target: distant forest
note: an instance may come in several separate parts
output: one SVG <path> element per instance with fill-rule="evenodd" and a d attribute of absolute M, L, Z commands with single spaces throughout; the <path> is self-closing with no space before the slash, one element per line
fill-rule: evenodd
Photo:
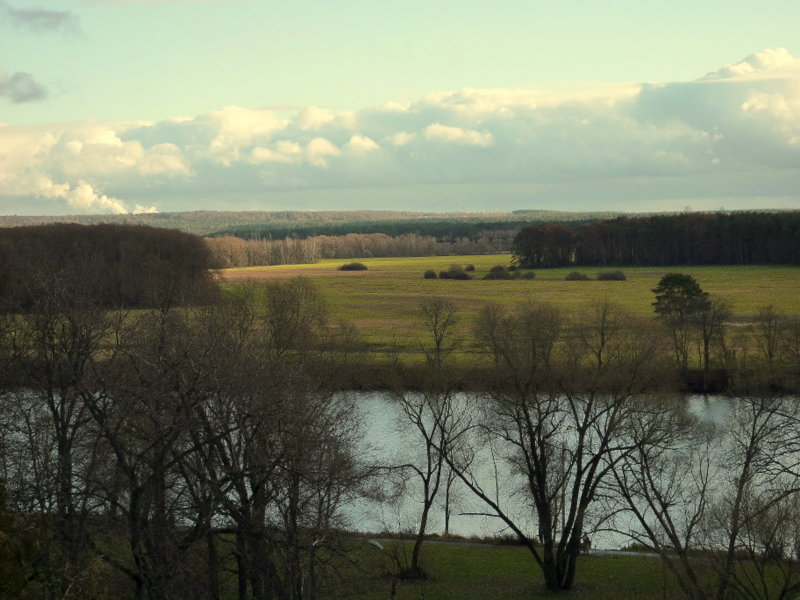
<path fill-rule="evenodd" d="M 193 235 L 195 245 L 205 246 L 211 268 L 219 268 L 314 263 L 321 259 L 513 253 L 518 265 L 528 268 L 571 266 L 731 264 L 800 264 L 800 211 L 693 213 L 613 217 L 611 213 L 576 213 L 549 211 L 519 211 L 512 213 L 419 213 L 384 211 L 270 212 L 199 212 L 146 215 L 106 215 L 59 217 L 30 217 L 0 216 L 0 225 L 14 226 L 0 231 L 0 258 L 14 269 L 14 261 L 6 262 L 22 247 L 37 253 L 50 246 L 55 266 L 63 262 L 55 242 L 65 236 L 70 239 L 81 229 L 77 222 L 90 225 L 87 236 L 102 236 L 116 226 L 126 239 L 117 250 L 103 242 L 103 256 L 92 258 L 113 265 L 112 256 L 129 256 L 119 248 L 135 247 L 134 238 L 149 239 L 159 235 L 153 231 L 173 230 L 163 236 L 188 245 L 183 231 L 206 236 L 204 245 Z M 8 274 L 0 274 L 0 286 L 8 284 Z M 71 221 L 34 227 L 47 221 Z M 159 224 L 150 232 L 145 225 Z"/>
<path fill-rule="evenodd" d="M 462 220 L 455 218 L 441 218 L 437 219 L 409 219 L 344 222 L 340 223 L 330 222 L 275 225 L 255 227 L 240 227 L 234 228 L 222 233 L 246 239 L 282 239 L 286 238 L 303 239 L 319 236 L 340 236 L 350 234 L 383 234 L 391 236 L 408 235 L 410 234 L 433 237 L 439 242 L 454 242 L 460 240 L 474 240 L 491 232 L 505 232 L 509 230 L 517 231 L 530 224 L 530 220 L 495 221 L 491 220 Z"/>
<path fill-rule="evenodd" d="M 280 239 L 287 237 L 308 237 L 316 235 L 340 235 L 350 233 L 406 233 L 435 234 L 417 228 L 416 224 L 423 226 L 429 222 L 442 224 L 453 223 L 501 224 L 508 229 L 510 221 L 524 225 L 536 222 L 584 221 L 615 216 L 610 212 L 584 212 L 540 210 L 524 210 L 509 212 L 419 212 L 376 210 L 357 211 L 196 211 L 115 215 L 83 215 L 37 216 L 0 215 L 0 227 L 30 226 L 57 223 L 141 225 L 185 231 L 203 236 L 220 236 L 233 235 L 247 239 L 255 238 Z M 403 231 L 392 227 L 394 222 L 403 222 L 407 224 Z M 371 229 L 366 223 L 376 224 Z"/>
<path fill-rule="evenodd" d="M 625 217 L 578 224 L 573 226 L 553 223 L 528 226 L 520 231 L 513 243 L 514 261 L 523 268 L 542 268 L 572 266 L 639 265 L 644 266 L 661 265 L 774 264 L 800 264 L 800 212 L 790 212 L 760 212 L 706 213 L 652 216 L 633 218 Z"/>

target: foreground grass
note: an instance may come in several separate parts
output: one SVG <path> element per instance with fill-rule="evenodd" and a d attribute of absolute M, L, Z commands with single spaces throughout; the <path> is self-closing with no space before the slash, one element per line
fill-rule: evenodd
<path fill-rule="evenodd" d="M 333 317 L 353 323 L 376 351 L 397 346 L 406 351 L 414 351 L 420 334 L 419 303 L 423 297 L 441 296 L 454 302 L 463 315 L 462 325 L 468 327 L 482 306 L 490 302 L 511 305 L 528 300 L 548 302 L 556 305 L 567 315 L 580 315 L 591 302 L 609 298 L 631 314 L 645 317 L 653 315 L 653 289 L 663 275 L 669 272 L 681 272 L 693 275 L 705 291 L 727 298 L 731 302 L 736 320 L 745 324 L 761 307 L 771 304 L 779 311 L 791 314 L 800 313 L 800 268 L 788 266 L 765 266 L 655 267 L 622 268 L 628 281 L 596 281 L 596 273 L 612 269 L 578 268 L 537 270 L 535 280 L 485 281 L 481 279 L 493 265 L 509 265 L 510 255 L 463 256 L 357 259 L 368 267 L 367 271 L 345 272 L 336 269 L 347 260 L 327 260 L 311 265 L 293 265 L 224 270 L 221 276 L 228 282 L 282 278 L 301 276 L 314 280 L 331 307 Z M 469 281 L 423 279 L 424 270 L 442 271 L 454 264 L 475 266 L 474 279 Z M 564 281 L 565 275 L 574 270 L 582 271 L 593 279 L 588 281 Z"/>
<path fill-rule="evenodd" d="M 425 568 L 431 574 L 428 579 L 420 581 L 400 581 L 397 585 L 397 599 L 455 600 L 556 598 L 635 600 L 679 597 L 679 593 L 658 559 L 635 556 L 589 556 L 580 558 L 576 588 L 567 594 L 551 594 L 544 588 L 543 580 L 527 549 L 515 546 L 466 546 L 428 543 L 424 548 Z M 338 598 L 384 599 L 389 597 L 392 580 L 386 573 L 393 566 L 391 556 L 410 552 L 410 547 L 387 545 L 385 554 L 368 547 L 358 550 L 357 559 L 361 566 L 361 575 L 348 575 L 334 595 Z"/>

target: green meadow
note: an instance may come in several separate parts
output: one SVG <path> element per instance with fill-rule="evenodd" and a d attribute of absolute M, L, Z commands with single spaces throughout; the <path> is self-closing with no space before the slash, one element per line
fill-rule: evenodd
<path fill-rule="evenodd" d="M 424 598 L 428 600 L 516 600 L 540 598 L 563 598 L 566 594 L 547 592 L 540 572 L 528 550 L 518 546 L 459 545 L 427 543 L 424 547 L 424 565 L 429 577 L 423 580 L 396 581 L 396 596 L 398 600 Z M 682 595 L 677 585 L 658 558 L 629 554 L 625 555 L 586 556 L 579 559 L 575 589 L 568 593 L 568 598 L 600 600 L 647 600 L 676 598 Z M 410 545 L 386 543 L 384 553 L 364 544 L 349 554 L 349 567 L 342 568 L 335 584 L 335 597 L 378 600 L 390 597 L 392 582 L 390 574 L 405 559 L 403 552 L 410 553 Z"/>
<path fill-rule="evenodd" d="M 653 289 L 663 275 L 669 272 L 691 273 L 706 292 L 727 298 L 732 305 L 735 322 L 746 323 L 762 307 L 771 304 L 779 311 L 789 314 L 800 314 L 800 268 L 789 266 L 747 266 L 651 267 L 623 267 L 627 281 L 596 281 L 597 273 L 618 268 L 573 268 L 537 270 L 534 280 L 485 280 L 481 279 L 493 265 L 510 265 L 510 255 L 476 255 L 399 258 L 355 259 L 368 267 L 367 271 L 338 271 L 338 267 L 350 260 L 323 260 L 316 264 L 230 269 L 221 272 L 224 281 L 231 282 L 247 279 L 264 280 L 302 276 L 315 281 L 329 305 L 332 317 L 353 323 L 375 350 L 387 349 L 393 346 L 412 350 L 420 334 L 419 303 L 423 297 L 438 296 L 452 300 L 463 316 L 462 322 L 466 327 L 487 302 L 511 306 L 528 300 L 556 304 L 567 316 L 578 316 L 593 302 L 608 298 L 634 316 L 653 316 Z M 447 269 L 453 264 L 475 267 L 472 280 L 424 279 L 422 274 L 429 269 L 439 272 Z M 566 281 L 565 276 L 575 269 L 591 277 L 589 281 Z"/>

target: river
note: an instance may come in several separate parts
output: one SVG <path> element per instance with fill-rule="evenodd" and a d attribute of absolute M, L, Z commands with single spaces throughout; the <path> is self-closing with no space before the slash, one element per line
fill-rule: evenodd
<path fill-rule="evenodd" d="M 365 435 L 362 459 L 369 464 L 394 465 L 419 460 L 424 447 L 420 438 L 404 418 L 399 406 L 387 392 L 356 392 L 355 399 L 365 425 Z M 418 525 L 421 508 L 421 486 L 418 478 L 409 478 L 404 487 L 393 481 L 396 477 L 387 471 L 383 477 L 388 499 L 382 502 L 363 501 L 349 508 L 347 516 L 353 529 L 363 532 L 414 533 Z M 480 475 L 495 492 L 500 502 L 514 517 L 516 523 L 532 535 L 536 525 L 532 508 L 526 504 L 524 495 L 513 493 L 520 487 L 520 480 L 503 460 L 493 456 L 484 448 L 478 457 Z M 507 536 L 511 533 L 499 518 L 479 515 L 487 512 L 487 507 L 457 480 L 453 485 L 453 501 L 451 505 L 450 533 L 465 536 Z M 686 397 L 688 411 L 703 421 L 723 426 L 735 408 L 735 401 L 725 397 L 699 396 Z M 629 540 L 620 534 L 601 530 L 593 533 L 593 544 L 596 548 L 617 549 Z M 444 529 L 443 491 L 429 518 L 428 533 L 442 533 Z"/>

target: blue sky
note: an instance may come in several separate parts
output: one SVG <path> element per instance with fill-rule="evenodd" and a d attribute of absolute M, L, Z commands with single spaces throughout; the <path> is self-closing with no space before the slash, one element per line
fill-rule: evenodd
<path fill-rule="evenodd" d="M 800 207 L 800 23 L 800 2 L 786 0 L 647 3 L 624 0 L 561 3 L 500 0 L 490 2 L 338 0 L 0 0 L 0 213 L 47 214 L 188 210 L 391 209 L 437 211 L 538 208 L 631 211 Z"/>

